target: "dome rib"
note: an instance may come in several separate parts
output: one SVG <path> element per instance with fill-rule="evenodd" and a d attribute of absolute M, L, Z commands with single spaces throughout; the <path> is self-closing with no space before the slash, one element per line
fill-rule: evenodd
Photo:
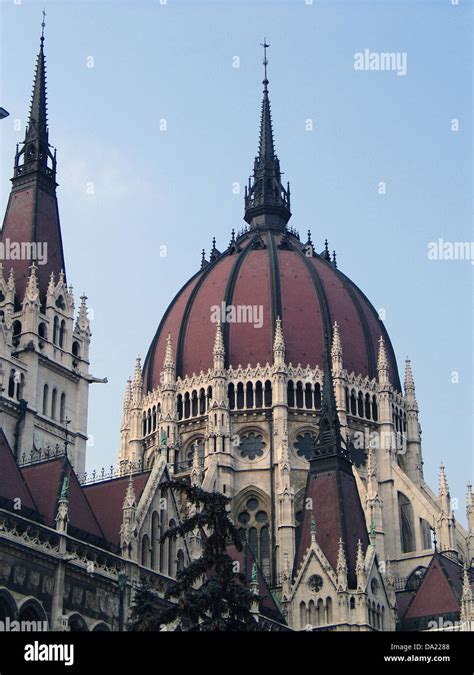
<path fill-rule="evenodd" d="M 268 241 L 268 252 L 270 271 L 271 287 L 272 309 L 272 320 L 271 335 L 273 336 L 276 320 L 279 316 L 283 321 L 282 295 L 281 290 L 279 262 L 275 239 L 273 234 L 270 230 L 267 235 Z"/>
<path fill-rule="evenodd" d="M 226 306 L 232 304 L 233 295 L 240 270 L 245 259 L 251 249 L 252 242 L 251 239 L 243 250 L 236 254 L 237 256 L 231 272 L 228 278 L 224 294 L 224 301 Z M 225 351 L 225 365 L 227 369 L 229 366 L 229 356 L 230 352 L 229 345 L 229 323 L 225 322 L 223 326 L 223 336 Z"/>
<path fill-rule="evenodd" d="M 333 322 L 331 317 L 331 313 L 327 296 L 322 282 L 315 266 L 311 263 L 309 258 L 306 256 L 301 248 L 297 247 L 301 257 L 303 258 L 304 264 L 308 271 L 312 280 L 319 302 L 323 320 L 325 333 L 326 333 L 331 345 L 332 339 L 332 326 Z"/>

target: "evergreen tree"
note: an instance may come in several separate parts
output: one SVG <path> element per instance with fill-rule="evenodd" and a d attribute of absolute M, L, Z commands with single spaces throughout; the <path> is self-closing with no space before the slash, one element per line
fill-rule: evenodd
<path fill-rule="evenodd" d="M 170 480 L 161 487 L 177 491 L 183 494 L 189 504 L 193 507 L 192 514 L 181 524 L 167 531 L 162 538 L 162 542 L 169 538 L 175 539 L 196 531 L 201 535 L 201 556 L 177 573 L 177 582 L 168 588 L 165 597 L 174 601 L 171 606 L 160 611 L 155 619 L 159 625 L 166 625 L 177 621 L 182 630 L 195 631 L 253 631 L 261 629 L 251 610 L 253 603 L 259 602 L 260 597 L 246 587 L 246 576 L 236 569 L 236 563 L 227 552 L 228 547 L 233 545 L 238 551 L 242 551 L 243 545 L 238 531 L 230 519 L 226 508 L 231 500 L 218 492 L 206 492 L 200 488 L 179 480 Z"/>
<path fill-rule="evenodd" d="M 140 584 L 136 590 L 134 596 L 134 602 L 130 612 L 130 619 L 127 626 L 127 631 L 140 632 L 156 631 L 160 630 L 160 623 L 157 619 L 158 609 L 157 597 L 148 579 L 144 577 L 140 580 Z"/>

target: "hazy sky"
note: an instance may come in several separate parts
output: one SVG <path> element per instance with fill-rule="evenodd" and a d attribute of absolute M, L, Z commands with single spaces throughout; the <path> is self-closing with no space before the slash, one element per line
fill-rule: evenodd
<path fill-rule="evenodd" d="M 214 234 L 221 251 L 229 242 L 231 229 L 243 226 L 243 195 L 235 194 L 234 183 L 246 183 L 256 153 L 262 85 L 261 46 L 264 34 L 268 38 L 270 90 L 277 150 L 286 179 L 291 181 L 293 215 L 290 224 L 304 234 L 309 227 L 319 249 L 326 236 L 337 252 L 339 267 L 365 292 L 378 310 L 383 308 L 403 379 L 404 357 L 412 358 L 423 433 L 425 477 L 436 491 L 439 463 L 445 461 L 452 496 L 461 500 L 457 517 L 464 520 L 465 484 L 473 475 L 472 296 L 473 266 L 469 260 L 429 260 L 428 244 L 441 238 L 447 242 L 472 241 L 471 12 L 468 1 L 349 1 L 328 0 L 181 2 L 177 0 L 140 2 L 12 2 L 1 2 L 1 101 L 11 116 L 1 122 L 0 207 L 4 211 L 9 191 L 15 142 L 22 141 L 39 41 L 42 6 L 47 5 L 46 50 L 48 81 L 50 140 L 58 149 L 58 193 L 68 278 L 78 295 L 85 290 L 92 310 L 91 373 L 109 379 L 108 385 L 91 385 L 89 469 L 116 463 L 124 387 L 138 353 L 144 357 L 163 313 L 180 286 L 199 268 L 201 248 L 209 249 Z M 406 59 L 406 72 L 354 70 L 354 53 L 394 52 Z M 386 194 L 380 194 L 379 183 L 386 183 Z"/>

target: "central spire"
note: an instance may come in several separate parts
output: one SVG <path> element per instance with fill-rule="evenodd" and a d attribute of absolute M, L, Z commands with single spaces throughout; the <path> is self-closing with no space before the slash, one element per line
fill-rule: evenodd
<path fill-rule="evenodd" d="M 284 230 L 291 216 L 290 205 L 290 191 L 288 183 L 286 189 L 282 186 L 279 160 L 275 152 L 274 145 L 271 111 L 268 89 L 269 80 L 267 74 L 268 59 L 267 50 L 269 46 L 265 39 L 262 45 L 264 52 L 264 78 L 263 83 L 264 87 L 261 114 L 259 144 L 258 154 L 254 162 L 253 174 L 245 191 L 245 220 L 253 228 Z"/>
<path fill-rule="evenodd" d="M 43 18 L 39 52 L 37 58 L 35 75 L 28 122 L 23 143 L 21 149 L 16 151 L 14 171 L 14 179 L 21 178 L 21 183 L 24 184 L 24 177 L 36 172 L 47 178 L 47 182 L 53 191 L 56 186 L 55 180 L 56 172 L 56 156 L 52 153 L 49 143 L 47 116 L 46 67 L 44 49 L 45 12 L 43 10 Z"/>

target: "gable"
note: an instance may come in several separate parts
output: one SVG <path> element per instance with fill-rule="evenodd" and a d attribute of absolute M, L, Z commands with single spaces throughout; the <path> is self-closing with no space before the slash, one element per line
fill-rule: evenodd
<path fill-rule="evenodd" d="M 449 581 L 437 556 L 434 556 L 428 568 L 417 592 L 407 610 L 404 617 L 406 619 L 411 619 L 428 616 L 459 612 L 460 607 L 453 588 Z"/>
<path fill-rule="evenodd" d="M 8 441 L 2 429 L 0 427 L 0 497 L 12 501 L 19 498 L 21 501 L 21 507 L 37 511 L 37 508 L 29 489 L 18 466 L 8 443 Z"/>
<path fill-rule="evenodd" d="M 84 492 L 99 523 L 107 541 L 115 545 L 119 546 L 120 542 L 120 528 L 122 524 L 123 516 L 123 504 L 129 480 L 129 475 L 122 477 L 90 485 L 83 488 Z M 136 474 L 132 478 L 137 504 L 140 499 L 150 474 L 149 470 L 141 474 Z"/>

